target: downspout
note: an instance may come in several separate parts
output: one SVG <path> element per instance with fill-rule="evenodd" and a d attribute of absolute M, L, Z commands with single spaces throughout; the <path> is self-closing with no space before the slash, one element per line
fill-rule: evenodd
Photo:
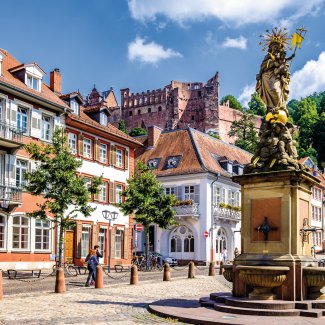
<path fill-rule="evenodd" d="M 216 178 L 216 179 L 211 182 L 211 218 L 210 237 L 211 238 L 210 245 L 210 262 L 214 262 L 212 263 L 215 264 L 215 257 L 213 244 L 214 242 L 214 217 L 213 212 L 214 214 L 213 197 L 214 193 L 213 188 L 213 184 L 219 179 L 220 173 L 217 173 Z"/>

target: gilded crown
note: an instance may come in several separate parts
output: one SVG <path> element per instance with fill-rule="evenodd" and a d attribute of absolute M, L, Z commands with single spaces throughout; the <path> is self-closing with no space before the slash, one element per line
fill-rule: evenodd
<path fill-rule="evenodd" d="M 288 33 L 286 28 L 280 28 L 274 27 L 271 31 L 267 30 L 265 34 L 260 35 L 261 41 L 258 43 L 263 46 L 262 50 L 264 51 L 269 48 L 270 45 L 275 43 L 279 44 L 282 48 L 285 48 L 288 44 L 290 37 L 288 37 Z"/>

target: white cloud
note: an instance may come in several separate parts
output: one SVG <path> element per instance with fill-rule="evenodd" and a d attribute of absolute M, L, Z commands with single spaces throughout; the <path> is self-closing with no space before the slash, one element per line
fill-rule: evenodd
<path fill-rule="evenodd" d="M 239 38 L 230 38 L 228 36 L 222 44 L 222 47 L 236 48 L 244 50 L 247 48 L 247 39 L 241 35 Z"/>
<path fill-rule="evenodd" d="M 238 98 L 238 99 L 244 107 L 248 107 L 248 103 L 251 99 L 251 95 L 255 92 L 255 87 L 256 83 L 251 83 L 253 84 L 247 85 L 242 89 L 242 92 Z"/>
<path fill-rule="evenodd" d="M 168 48 L 164 50 L 163 46 L 154 42 L 146 43 L 145 39 L 140 37 L 136 37 L 136 39 L 128 45 L 128 59 L 131 61 L 135 61 L 137 60 L 144 63 L 149 63 L 153 64 L 157 63 L 162 60 L 171 58 L 172 57 L 183 57 L 180 53 Z"/>
<path fill-rule="evenodd" d="M 301 98 L 309 95 L 315 92 L 324 91 L 325 87 L 325 50 L 319 56 L 317 60 L 311 60 L 306 63 L 303 68 L 293 73 L 291 80 L 290 87 L 290 98 L 300 99 Z"/>
<path fill-rule="evenodd" d="M 265 22 L 273 23 L 285 17 L 286 21 L 292 21 L 309 14 L 314 14 L 325 0 L 283 0 L 279 1 L 275 0 L 189 0 L 128 0 L 129 9 L 131 14 L 134 19 L 143 22 L 156 20 L 158 16 L 164 16 L 173 21 L 182 25 L 187 21 L 199 21 L 209 17 L 213 17 L 218 19 L 225 23 L 228 23 L 237 26 L 254 23 Z"/>

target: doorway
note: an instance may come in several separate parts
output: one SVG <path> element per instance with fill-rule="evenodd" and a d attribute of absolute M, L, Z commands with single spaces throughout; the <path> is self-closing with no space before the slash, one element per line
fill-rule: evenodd
<path fill-rule="evenodd" d="M 65 234 L 65 259 L 69 264 L 73 264 L 74 250 L 74 231 L 72 230 L 67 230 Z"/>

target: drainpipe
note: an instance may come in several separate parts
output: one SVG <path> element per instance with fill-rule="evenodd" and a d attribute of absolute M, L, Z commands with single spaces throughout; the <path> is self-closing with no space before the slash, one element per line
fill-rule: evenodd
<path fill-rule="evenodd" d="M 210 245 L 210 262 L 214 262 L 212 263 L 215 264 L 215 254 L 213 245 L 214 241 L 214 218 L 213 211 L 214 213 L 213 199 L 213 195 L 214 193 L 213 188 L 213 184 L 219 179 L 220 173 L 217 173 L 217 175 L 216 179 L 211 182 L 211 218 L 210 237 L 211 238 Z"/>

